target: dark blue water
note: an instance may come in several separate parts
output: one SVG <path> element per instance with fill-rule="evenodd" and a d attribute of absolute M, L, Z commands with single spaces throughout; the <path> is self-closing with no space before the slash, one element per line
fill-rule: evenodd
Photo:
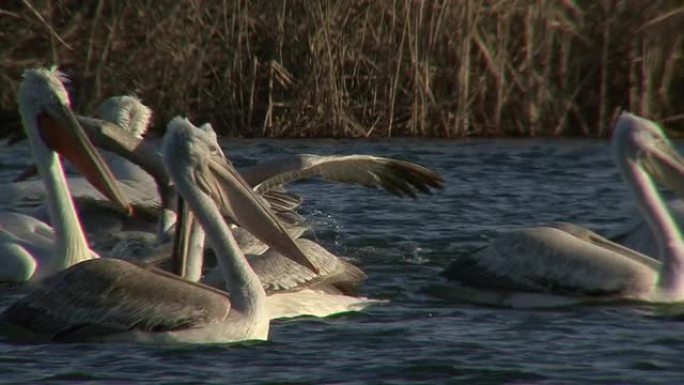
<path fill-rule="evenodd" d="M 0 383 L 70 384 L 74 383 L 279 384 L 684 384 L 684 323 L 664 317 L 659 309 L 646 306 L 576 307 L 543 311 L 513 310 L 479 307 L 452 300 L 439 273 L 448 262 L 485 244 L 497 230 L 558 220 L 573 221 L 603 234 L 615 229 L 629 217 L 630 197 L 610 159 L 606 142 L 587 140 L 469 140 L 459 141 L 403 140 L 379 141 L 319 140 L 312 141 L 236 140 L 225 143 L 230 157 L 240 166 L 285 153 L 364 153 L 396 157 L 425 165 L 442 173 L 447 188 L 419 200 L 401 200 L 375 190 L 315 182 L 300 183 L 292 188 L 307 199 L 303 209 L 316 223 L 315 237 L 331 250 L 354 259 L 369 275 L 363 294 L 391 301 L 361 313 L 326 319 L 302 319 L 273 323 L 269 342 L 225 346 L 149 346 L 130 344 L 89 344 L 18 346 L 0 342 Z M 0 181 L 13 176 L 26 157 L 26 146 L 0 150 Z M 11 302 L 11 298 L 0 299 L 1 308 Z"/>

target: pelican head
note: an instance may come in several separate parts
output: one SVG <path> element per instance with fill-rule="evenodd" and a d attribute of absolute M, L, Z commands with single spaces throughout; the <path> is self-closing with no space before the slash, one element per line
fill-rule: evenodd
<path fill-rule="evenodd" d="M 70 107 L 70 99 L 64 85 L 67 81 L 66 75 L 56 69 L 37 68 L 25 70 L 18 96 L 18 103 L 23 125 L 31 144 L 34 157 L 42 174 L 47 175 L 48 169 L 57 164 L 53 152 L 58 152 L 67 158 L 89 181 L 122 210 L 130 213 L 130 207 L 115 182 L 111 172 L 83 130 Z"/>
<path fill-rule="evenodd" d="M 218 205 L 217 210 L 231 221 L 247 230 L 262 241 L 298 263 L 316 272 L 320 271 L 298 247 L 263 201 L 248 185 L 229 161 L 225 159 L 216 139 L 216 134 L 206 125 L 201 128 L 195 126 L 185 118 L 176 117 L 169 123 L 162 148 L 162 153 L 167 170 L 176 182 L 177 189 L 181 192 L 189 185 L 199 186 L 211 199 L 203 199 L 204 202 L 213 201 Z M 192 201 L 187 190 L 184 194 L 197 215 L 197 206 L 204 203 Z"/>
<path fill-rule="evenodd" d="M 218 153 L 225 158 L 225 155 L 219 144 L 217 135 L 213 127 L 210 123 L 205 123 L 198 128 L 206 134 L 203 139 L 206 143 L 215 145 L 218 149 Z"/>
<path fill-rule="evenodd" d="M 613 155 L 624 175 L 624 168 L 630 164 L 640 167 L 656 180 L 684 199 L 684 160 L 675 150 L 661 127 L 655 123 L 627 112 L 623 112 L 618 120 L 613 134 L 612 145 Z"/>
<path fill-rule="evenodd" d="M 95 114 L 96 117 L 116 124 L 126 130 L 137 138 L 142 139 L 143 135 L 146 133 L 150 123 L 152 115 L 151 109 L 145 105 L 136 96 L 124 95 L 107 98 L 98 108 Z"/>
<path fill-rule="evenodd" d="M 48 112 L 61 107 L 70 107 L 70 98 L 64 86 L 68 82 L 68 78 L 62 72 L 57 69 L 49 70 L 45 68 L 37 68 L 24 71 L 23 78 L 19 91 L 19 107 L 22 117 L 36 116 L 42 112 Z"/>

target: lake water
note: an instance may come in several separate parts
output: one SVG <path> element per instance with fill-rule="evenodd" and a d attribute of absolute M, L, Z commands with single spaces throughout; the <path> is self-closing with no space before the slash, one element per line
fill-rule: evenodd
<path fill-rule="evenodd" d="M 228 154 L 238 166 L 286 153 L 348 154 L 363 153 L 394 157 L 416 162 L 442 173 L 446 189 L 416 200 L 395 198 L 379 191 L 315 181 L 297 184 L 291 189 L 307 198 L 303 210 L 315 222 L 315 238 L 332 251 L 351 258 L 369 274 L 362 293 L 369 297 L 386 299 L 391 302 L 357 313 L 326 319 L 300 319 L 272 323 L 269 342 L 230 345 L 196 346 L 150 346 L 131 344 L 62 344 L 21 346 L 0 342 L 0 383 L 65 384 L 133 384 L 624 384 L 684 384 L 684 323 L 662 316 L 659 309 L 648 306 L 591 306 L 535 311 L 480 307 L 449 299 L 449 286 L 439 275 L 448 262 L 483 245 L 498 230 L 559 220 L 577 222 L 605 235 L 629 219 L 631 198 L 610 158 L 607 142 L 588 140 L 527 140 L 393 140 L 389 141 L 319 140 L 234 140 L 224 143 Z M 0 181 L 9 180 L 27 159 L 27 146 L 0 148 Z M 6 307 L 14 298 L 0 298 L 0 308 Z"/>

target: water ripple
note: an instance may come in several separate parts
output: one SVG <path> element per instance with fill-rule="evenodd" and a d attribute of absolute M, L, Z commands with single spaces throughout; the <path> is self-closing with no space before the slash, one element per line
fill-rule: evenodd
<path fill-rule="evenodd" d="M 165 347 L 129 344 L 17 345 L 0 342 L 0 369 L 3 383 L 61 383 L 294 384 L 680 384 L 684 378 L 684 341 L 682 307 L 625 306 L 568 308 L 551 311 L 506 310 L 473 306 L 450 298 L 451 289 L 439 273 L 449 261 L 481 247 L 500 230 L 558 220 L 574 221 L 606 233 L 627 220 L 631 199 L 611 161 L 605 142 L 592 140 L 371 140 L 227 140 L 226 149 L 237 165 L 249 165 L 275 155 L 305 152 L 324 154 L 365 153 L 390 156 L 417 162 L 441 172 L 445 180 L 445 189 L 415 201 L 399 199 L 356 186 L 339 186 L 317 181 L 296 184 L 292 189 L 306 197 L 303 209 L 314 225 L 313 236 L 330 250 L 353 259 L 369 273 L 363 294 L 390 301 L 363 312 L 322 320 L 304 319 L 273 323 L 269 342 L 229 345 Z M 0 180 L 8 180 L 28 162 L 27 147 L 16 146 L 0 153 Z M 8 305 L 21 293 L 3 294 L 0 307 Z"/>

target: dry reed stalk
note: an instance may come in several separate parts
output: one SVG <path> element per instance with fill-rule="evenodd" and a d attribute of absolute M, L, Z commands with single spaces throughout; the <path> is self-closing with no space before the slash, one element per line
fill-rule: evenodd
<path fill-rule="evenodd" d="M 3 109 L 16 109 L 16 90 L 23 68 L 57 63 L 73 77 L 72 88 L 76 109 L 89 113 L 105 96 L 135 92 L 154 109 L 159 128 L 174 114 L 188 114 L 198 121 L 211 121 L 223 134 L 253 136 L 364 136 L 573 135 L 606 135 L 610 112 L 619 105 L 654 118 L 680 115 L 684 76 L 681 64 L 684 38 L 678 31 L 684 18 L 684 6 L 670 1 L 607 0 L 587 2 L 536 0 L 437 0 L 428 2 L 409 0 L 377 1 L 353 0 L 245 0 L 213 2 L 194 0 L 127 1 L 24 0 L 3 6 L 0 19 L 0 100 Z"/>

